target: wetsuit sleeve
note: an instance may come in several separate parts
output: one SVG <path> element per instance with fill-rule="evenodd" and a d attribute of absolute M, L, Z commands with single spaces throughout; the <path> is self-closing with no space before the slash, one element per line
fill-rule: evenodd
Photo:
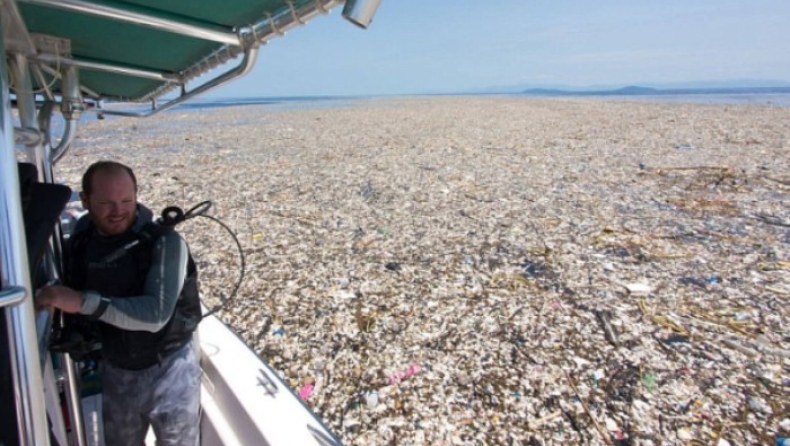
<path fill-rule="evenodd" d="M 182 289 L 187 272 L 188 251 L 185 241 L 174 231 L 168 231 L 156 241 L 153 248 L 152 263 L 146 278 L 143 295 L 117 299 L 110 299 L 109 304 L 98 320 L 126 330 L 157 332 L 165 326 L 174 312 L 176 303 Z M 101 296 L 93 292 L 85 292 L 83 305 L 79 313 L 89 314 L 98 307 Z"/>

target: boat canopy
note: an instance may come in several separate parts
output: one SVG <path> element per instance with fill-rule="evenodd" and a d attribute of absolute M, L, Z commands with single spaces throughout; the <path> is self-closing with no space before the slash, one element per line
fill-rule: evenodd
<path fill-rule="evenodd" d="M 151 102 L 155 110 L 167 108 L 247 73 L 255 63 L 258 48 L 266 42 L 344 2 L 340 0 L 202 0 L 178 1 L 142 0 L 19 0 L 6 3 L 3 25 L 6 51 L 26 55 L 34 74 L 32 88 L 51 98 L 67 91 L 69 82 L 63 76 L 64 67 L 76 67 L 79 72 L 78 88 L 80 96 L 90 105 L 100 109 L 103 101 Z M 348 1 L 342 14 L 358 26 L 367 27 L 378 1 Z M 210 78 L 189 91 L 187 84 L 210 72 Z M 228 71 L 216 74 L 214 69 L 237 59 L 238 63 Z M 163 105 L 156 104 L 162 97 L 172 98 Z"/>

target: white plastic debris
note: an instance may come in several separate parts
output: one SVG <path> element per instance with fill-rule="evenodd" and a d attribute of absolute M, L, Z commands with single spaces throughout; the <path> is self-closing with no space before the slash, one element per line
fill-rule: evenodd
<path fill-rule="evenodd" d="M 650 294 L 654 290 L 649 284 L 645 283 L 638 282 L 636 283 L 630 283 L 625 285 L 625 286 L 631 296 L 645 296 Z"/>

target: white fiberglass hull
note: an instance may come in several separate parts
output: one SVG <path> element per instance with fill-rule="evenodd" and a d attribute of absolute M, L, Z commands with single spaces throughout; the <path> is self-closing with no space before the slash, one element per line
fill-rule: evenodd
<path fill-rule="evenodd" d="M 203 412 L 201 427 L 203 445 L 341 445 L 338 440 L 264 361 L 260 358 L 232 331 L 214 316 L 209 316 L 202 321 L 199 328 L 203 374 L 201 401 Z"/>
<path fill-rule="evenodd" d="M 275 446 L 314 445 L 333 446 L 342 444 L 263 360 L 259 357 L 230 329 L 214 316 L 208 316 L 199 324 L 202 375 L 201 392 L 202 417 L 201 422 L 201 442 L 203 446 L 230 446 L 269 445 Z M 90 446 L 102 445 L 101 400 L 100 394 L 83 399 L 83 408 L 86 442 Z M 154 445 L 156 440 L 150 431 L 145 444 Z"/>

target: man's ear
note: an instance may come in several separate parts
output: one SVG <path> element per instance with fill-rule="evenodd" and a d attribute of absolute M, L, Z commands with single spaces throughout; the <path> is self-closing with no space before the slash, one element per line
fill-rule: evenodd
<path fill-rule="evenodd" d="M 88 197 L 84 192 L 80 192 L 79 195 L 83 209 L 89 210 L 88 201 Z"/>

